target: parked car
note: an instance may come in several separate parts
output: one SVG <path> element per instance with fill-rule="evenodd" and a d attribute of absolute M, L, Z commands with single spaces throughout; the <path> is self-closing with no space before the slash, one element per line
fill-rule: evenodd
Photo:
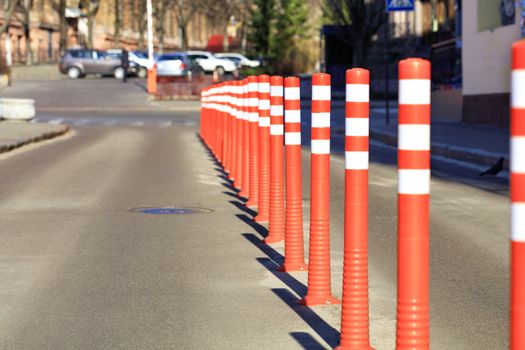
<path fill-rule="evenodd" d="M 227 59 L 219 58 L 215 56 L 209 52 L 203 51 L 188 51 L 187 54 L 190 58 L 192 60 L 196 61 L 203 70 L 208 73 L 215 72 L 220 75 L 227 73 L 232 73 L 236 71 L 237 67 L 235 63 Z"/>
<path fill-rule="evenodd" d="M 140 51 L 128 51 L 128 57 L 129 61 L 128 74 L 136 75 L 141 78 L 146 78 L 147 74 L 148 67 L 152 66 L 154 62 L 149 61 L 146 54 L 145 59 L 142 55 Z M 120 60 L 122 59 L 122 49 L 110 49 L 105 51 L 108 55 Z"/>
<path fill-rule="evenodd" d="M 148 57 L 148 53 L 147 52 L 135 50 L 136 51 L 130 51 L 129 53 L 129 57 L 130 61 L 135 63 L 140 67 L 137 72 L 137 76 L 141 78 L 145 78 L 147 75 L 147 71 L 153 67 L 154 61 L 150 61 Z M 156 60 L 156 57 L 154 57 L 154 60 Z"/>
<path fill-rule="evenodd" d="M 237 53 L 218 53 L 214 55 L 217 57 L 230 60 L 236 63 L 239 68 L 243 66 L 249 67 L 253 67 L 253 68 L 261 66 L 261 62 L 257 60 L 252 60 L 241 54 Z"/>
<path fill-rule="evenodd" d="M 203 73 L 202 68 L 195 62 L 190 59 L 189 55 L 183 52 L 172 52 L 163 54 L 158 57 L 156 62 L 157 66 L 157 76 L 172 77 L 188 77 L 189 80 L 196 76 Z"/>
<path fill-rule="evenodd" d="M 112 75 L 118 79 L 122 79 L 124 75 L 124 69 L 121 65 L 120 59 L 104 51 L 89 49 L 71 49 L 66 51 L 59 64 L 60 73 L 67 74 L 70 79 L 77 79 L 83 77 L 88 74 L 93 74 Z"/>

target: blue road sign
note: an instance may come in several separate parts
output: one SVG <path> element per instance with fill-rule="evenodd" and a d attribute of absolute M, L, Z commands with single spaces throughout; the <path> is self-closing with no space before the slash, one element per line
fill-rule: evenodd
<path fill-rule="evenodd" d="M 416 0 L 386 0 L 387 7 L 387 11 L 389 12 L 396 11 L 414 11 L 414 1 Z"/>

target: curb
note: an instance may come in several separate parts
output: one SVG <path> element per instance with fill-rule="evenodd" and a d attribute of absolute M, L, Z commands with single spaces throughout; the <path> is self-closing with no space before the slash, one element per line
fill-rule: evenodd
<path fill-rule="evenodd" d="M 446 144 L 436 143 L 431 143 L 431 149 L 432 155 L 446 157 L 454 160 L 466 162 L 484 166 L 493 166 L 503 155 L 505 158 L 504 169 L 508 171 L 509 160 L 508 155 L 500 154 L 479 149 L 474 149 L 451 146 Z M 379 141 L 388 145 L 397 147 L 397 135 L 377 130 L 371 129 L 370 134 L 371 139 Z"/>
<path fill-rule="evenodd" d="M 18 140 L 8 141 L 5 143 L 0 144 L 0 154 L 8 152 L 24 146 L 42 141 L 49 140 L 65 134 L 70 131 L 70 127 L 66 125 L 61 125 L 57 130 L 46 132 L 38 135 L 38 136 L 20 139 Z"/>

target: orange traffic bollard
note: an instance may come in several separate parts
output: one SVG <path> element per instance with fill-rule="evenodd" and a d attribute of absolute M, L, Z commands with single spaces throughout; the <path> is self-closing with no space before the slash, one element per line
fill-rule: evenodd
<path fill-rule="evenodd" d="M 149 69 L 148 68 L 147 81 L 147 90 L 149 94 L 156 94 L 157 92 L 157 79 L 156 64 L 152 64 L 154 65 Z"/>
<path fill-rule="evenodd" d="M 248 96 L 248 80 L 246 77 L 243 81 L 242 100 L 243 129 L 242 130 L 243 139 L 242 146 L 243 144 L 242 159 L 242 187 L 239 196 L 244 198 L 249 199 L 250 171 L 249 165 L 250 157 L 250 136 Z"/>
<path fill-rule="evenodd" d="M 225 128 L 224 151 L 224 171 L 228 174 L 230 171 L 231 143 L 231 112 L 232 108 L 231 103 L 231 93 L 230 89 L 231 87 L 230 82 L 225 84 L 225 103 L 226 107 L 225 120 Z"/>
<path fill-rule="evenodd" d="M 258 206 L 259 191 L 258 187 L 259 183 L 259 151 L 258 147 L 259 141 L 259 129 L 258 125 L 259 121 L 258 102 L 258 79 L 255 75 L 248 77 L 248 101 L 249 123 L 250 154 L 249 155 L 249 199 L 246 205 L 255 207 Z"/>
<path fill-rule="evenodd" d="M 286 194 L 285 246 L 285 252 L 284 263 L 282 267 L 282 271 L 303 271 L 307 270 L 307 266 L 304 261 L 304 246 L 303 223 L 302 198 L 302 173 L 301 150 L 301 122 L 300 99 L 300 80 L 296 77 L 289 77 L 284 80 L 284 90 L 285 126 Z"/>
<path fill-rule="evenodd" d="M 399 68 L 398 184 L 398 286 L 396 349 L 429 349 L 429 208 L 430 184 L 430 61 L 418 58 L 411 58 L 400 61 Z"/>
<path fill-rule="evenodd" d="M 238 85 L 237 81 L 231 81 L 231 117 L 232 115 L 231 124 L 232 136 L 230 156 L 231 161 L 230 168 L 230 172 L 227 177 L 233 182 L 236 178 L 237 167 L 238 151 L 238 117 L 237 94 Z"/>
<path fill-rule="evenodd" d="M 275 243 L 284 240 L 284 221 L 285 217 L 284 210 L 284 151 L 283 142 L 284 128 L 283 123 L 284 119 L 283 104 L 283 78 L 279 76 L 272 76 L 270 79 L 270 177 L 270 206 L 268 236 L 264 240 L 265 243 Z"/>
<path fill-rule="evenodd" d="M 512 48 L 512 84 L 511 98 L 510 143 L 511 147 L 510 154 L 510 173 L 511 211 L 511 288 L 510 315 L 510 350 L 516 350 L 525 349 L 525 229 L 525 41 L 521 40 L 515 43 Z"/>
<path fill-rule="evenodd" d="M 329 225 L 330 207 L 330 102 L 331 98 L 330 75 L 322 73 L 312 75 L 312 117 L 311 122 L 312 130 L 311 153 L 311 190 L 310 235 L 308 278 L 308 289 L 307 294 L 301 302 L 306 305 L 310 306 L 341 303 L 331 293 L 330 246 L 330 229 Z"/>
<path fill-rule="evenodd" d="M 217 107 L 215 131 L 215 143 L 216 157 L 218 162 L 222 165 L 222 152 L 223 130 L 223 122 L 224 108 L 222 91 L 223 89 L 223 83 L 217 85 Z"/>
<path fill-rule="evenodd" d="M 204 142 L 206 142 L 205 129 L 206 118 L 207 110 L 207 88 L 205 88 L 201 91 L 200 98 L 200 102 L 201 106 L 200 117 L 199 132 L 200 136 Z"/>
<path fill-rule="evenodd" d="M 337 350 L 359 350 L 370 349 L 369 330 L 368 263 L 368 179 L 369 157 L 369 70 L 355 68 L 346 71 L 346 106 L 345 119 L 346 123 L 345 142 L 345 186 L 344 253 L 343 287 L 341 329 L 340 345 Z"/>
<path fill-rule="evenodd" d="M 259 103 L 258 107 L 259 113 L 259 180 L 258 191 L 259 189 L 258 212 L 255 221 L 258 222 L 267 222 L 269 219 L 270 181 L 270 126 L 270 77 L 267 75 L 260 75 L 258 78 L 258 93 Z"/>
<path fill-rule="evenodd" d="M 243 81 L 237 81 L 236 92 L 237 92 L 236 103 L 237 108 L 236 121 L 236 139 L 235 170 L 235 175 L 234 187 L 241 190 L 243 185 L 243 158 L 244 148 L 243 143 L 244 139 L 243 130 L 244 125 L 243 120 Z"/>

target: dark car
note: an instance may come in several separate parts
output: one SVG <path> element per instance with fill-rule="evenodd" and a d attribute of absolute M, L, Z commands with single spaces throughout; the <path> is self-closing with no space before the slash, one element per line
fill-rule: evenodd
<path fill-rule="evenodd" d="M 72 49 L 66 51 L 59 64 L 59 69 L 61 73 L 66 74 L 72 79 L 83 77 L 88 74 L 112 75 L 118 79 L 122 79 L 124 75 L 124 69 L 121 65 L 121 60 L 115 55 L 109 54 L 105 51 L 89 49 Z"/>

